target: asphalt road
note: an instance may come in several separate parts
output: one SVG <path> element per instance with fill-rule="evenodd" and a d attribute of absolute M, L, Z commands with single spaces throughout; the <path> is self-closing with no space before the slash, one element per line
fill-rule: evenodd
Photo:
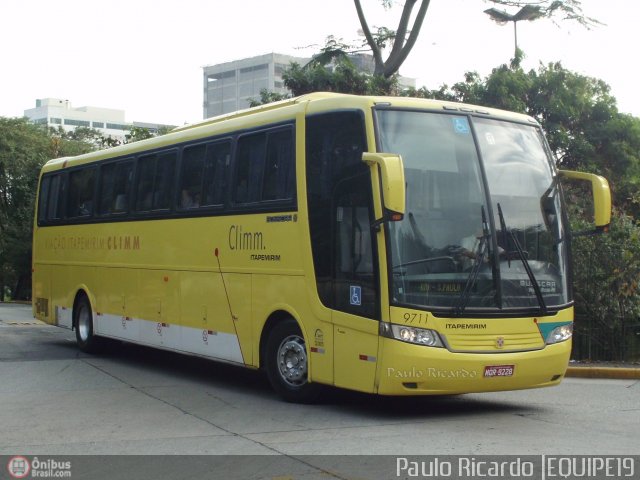
<path fill-rule="evenodd" d="M 385 398 L 331 389 L 319 405 L 297 405 L 284 403 L 271 390 L 262 373 L 114 341 L 106 353 L 94 357 L 77 351 L 73 332 L 40 324 L 30 318 L 30 307 L 0 304 L 0 455 L 150 454 L 157 455 L 243 454 L 326 455 L 360 454 L 411 455 L 493 455 L 640 454 L 640 381 L 568 378 L 556 388 L 524 391 L 423 398 Z"/>

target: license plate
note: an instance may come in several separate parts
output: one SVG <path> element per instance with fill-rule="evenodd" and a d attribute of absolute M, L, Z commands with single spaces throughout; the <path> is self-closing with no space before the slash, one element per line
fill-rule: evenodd
<path fill-rule="evenodd" d="M 484 373 L 484 377 L 490 378 L 493 377 L 508 377 L 513 375 L 515 369 L 515 365 L 499 365 L 495 366 L 485 366 Z"/>

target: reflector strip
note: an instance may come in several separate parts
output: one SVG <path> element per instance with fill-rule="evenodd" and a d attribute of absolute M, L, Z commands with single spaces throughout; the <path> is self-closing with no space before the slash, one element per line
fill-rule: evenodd
<path fill-rule="evenodd" d="M 360 354 L 359 357 L 359 359 L 365 361 L 376 362 L 377 358 L 373 356 L 363 355 L 365 354 Z"/>

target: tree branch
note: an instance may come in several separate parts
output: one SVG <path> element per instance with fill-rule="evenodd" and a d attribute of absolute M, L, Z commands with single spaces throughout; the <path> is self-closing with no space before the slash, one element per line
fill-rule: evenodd
<path fill-rule="evenodd" d="M 365 36 L 367 42 L 371 48 L 374 57 L 376 74 L 383 73 L 377 70 L 384 68 L 384 60 L 383 62 L 381 51 L 375 41 L 367 23 L 360 1 L 361 0 L 354 0 L 359 20 Z"/>
<path fill-rule="evenodd" d="M 407 27 L 410 20 L 412 10 L 417 0 L 407 0 L 403 8 L 403 10 L 395 37 L 393 47 L 388 60 L 393 58 L 398 55 L 402 48 L 405 43 L 407 32 Z"/>
<path fill-rule="evenodd" d="M 395 56 L 393 51 L 385 63 L 383 75 L 388 78 L 389 77 L 396 73 L 409 54 L 417 39 L 424 20 L 431 0 L 423 0 L 415 20 L 409 37 L 402 47 L 402 48 Z M 394 51 L 395 49 L 395 42 L 394 44 Z"/>

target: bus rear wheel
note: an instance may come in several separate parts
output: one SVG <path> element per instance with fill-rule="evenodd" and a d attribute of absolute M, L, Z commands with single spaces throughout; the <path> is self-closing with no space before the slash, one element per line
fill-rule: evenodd
<path fill-rule="evenodd" d="M 73 318 L 77 344 L 80 350 L 87 353 L 97 353 L 102 345 L 101 339 L 94 335 L 93 322 L 93 316 L 90 303 L 86 295 L 81 295 L 76 302 L 73 314 Z"/>
<path fill-rule="evenodd" d="M 269 380 L 275 391 L 287 401 L 298 403 L 311 403 L 318 398 L 320 391 L 320 385 L 309 382 L 308 377 L 308 355 L 304 338 L 295 320 L 288 318 L 275 326 L 268 336 L 266 347 L 266 369 Z"/>

